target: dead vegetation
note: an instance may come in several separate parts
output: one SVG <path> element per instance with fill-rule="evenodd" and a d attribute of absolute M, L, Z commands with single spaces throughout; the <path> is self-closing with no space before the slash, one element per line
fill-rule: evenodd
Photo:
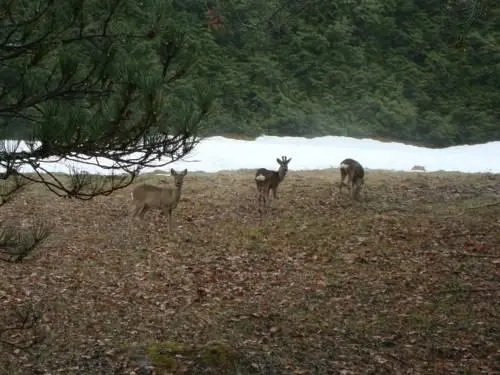
<path fill-rule="evenodd" d="M 185 178 L 182 197 L 176 212 L 176 230 L 169 234 L 167 218 L 153 212 L 144 222 L 130 220 L 130 188 L 87 202 L 57 198 L 35 186 L 27 186 L 14 200 L 0 208 L 2 219 L 33 218 L 53 225 L 50 235 L 21 263 L 0 262 L 0 310 L 8 315 L 0 323 L 0 373 L 17 374 L 129 374 L 134 368 L 137 374 L 154 370 L 156 374 L 489 374 L 500 372 L 500 272 L 500 175 L 487 174 L 367 172 L 361 203 L 349 200 L 347 193 L 338 198 L 339 170 L 290 172 L 280 189 L 282 199 L 270 202 L 272 214 L 262 221 L 257 211 L 254 171 L 227 172 L 214 174 L 190 173 Z M 28 302 L 35 312 L 37 330 L 30 329 L 24 338 L 12 328 L 20 324 L 14 311 Z M 29 332 L 43 332 L 43 340 L 37 340 Z"/>

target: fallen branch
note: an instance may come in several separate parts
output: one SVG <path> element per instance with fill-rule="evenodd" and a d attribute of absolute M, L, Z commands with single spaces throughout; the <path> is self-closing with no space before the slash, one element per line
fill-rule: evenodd
<path fill-rule="evenodd" d="M 469 207 L 466 208 L 468 209 L 476 209 L 492 207 L 496 206 L 500 206 L 500 201 L 498 202 L 487 204 L 481 205 Z"/>
<path fill-rule="evenodd" d="M 463 252 L 459 253 L 457 253 L 453 255 L 460 256 L 468 257 L 487 258 L 500 258 L 500 256 L 496 255 L 484 254 L 474 254 Z"/>
<path fill-rule="evenodd" d="M 461 288 L 457 288 L 453 289 L 448 289 L 440 291 L 438 291 L 438 294 L 457 293 L 465 292 L 472 293 L 491 292 L 498 292 L 498 288 L 478 288 L 472 289 L 474 288 L 468 289 L 464 288 L 460 289 Z"/>

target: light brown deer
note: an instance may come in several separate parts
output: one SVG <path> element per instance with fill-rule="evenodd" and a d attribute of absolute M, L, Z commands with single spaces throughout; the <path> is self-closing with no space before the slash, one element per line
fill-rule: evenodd
<path fill-rule="evenodd" d="M 364 184 L 364 169 L 360 163 L 353 159 L 347 158 L 342 161 L 340 165 L 341 179 L 339 193 L 341 193 L 343 185 L 347 187 L 352 198 L 353 199 L 358 201 L 360 192 Z M 347 176 L 347 184 L 343 182 Z"/>
<path fill-rule="evenodd" d="M 177 206 L 180 199 L 184 178 L 187 173 L 187 168 L 182 172 L 177 172 L 173 169 L 171 169 L 171 174 L 174 178 L 174 187 L 170 186 L 161 187 L 149 184 L 142 184 L 136 187 L 132 192 L 132 197 L 135 208 L 133 214 L 134 217 L 138 215 L 141 219 L 149 209 L 158 209 L 168 216 L 169 226 L 169 231 L 173 231 L 173 225 L 172 212 Z"/>
<path fill-rule="evenodd" d="M 273 191 L 273 198 L 278 199 L 277 193 L 277 189 L 280 184 L 284 179 L 287 173 L 288 169 L 288 165 L 292 158 L 288 159 L 286 156 L 282 156 L 282 159 L 276 158 L 277 161 L 280 166 L 278 171 L 272 171 L 265 168 L 261 168 L 256 171 L 255 179 L 258 192 L 258 205 L 259 213 L 263 213 L 262 206 L 266 209 L 267 199 L 271 190 Z"/>

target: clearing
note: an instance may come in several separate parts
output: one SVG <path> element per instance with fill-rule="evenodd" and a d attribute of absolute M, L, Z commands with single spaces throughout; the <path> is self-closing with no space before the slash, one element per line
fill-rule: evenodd
<path fill-rule="evenodd" d="M 170 236 L 166 219 L 155 212 L 148 212 L 144 221 L 130 220 L 130 188 L 86 202 L 57 198 L 40 187 L 31 187 L 0 209 L 2 218 L 26 227 L 33 218 L 54 225 L 50 235 L 29 258 L 20 263 L 0 262 L 0 341 L 29 342 L 31 330 L 5 330 L 15 324 L 17 310 L 33 309 L 40 341 L 26 350 L 0 343 L 0 374 L 129 374 L 134 367 L 137 374 L 146 374 L 152 365 L 155 374 L 500 374 L 500 174 L 367 172 L 363 203 L 352 203 L 346 194 L 337 195 L 338 170 L 290 172 L 278 191 L 280 199 L 272 202 L 271 212 L 261 221 L 257 212 L 253 170 L 210 174 L 189 172 L 185 179 L 182 199 L 174 215 L 176 232 Z M 154 180 L 155 175 L 140 178 Z"/>

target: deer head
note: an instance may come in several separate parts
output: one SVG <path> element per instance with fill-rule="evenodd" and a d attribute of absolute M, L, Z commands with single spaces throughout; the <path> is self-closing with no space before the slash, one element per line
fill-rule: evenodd
<path fill-rule="evenodd" d="M 280 166 L 279 171 L 280 177 L 284 177 L 286 174 L 288 170 L 288 165 L 292 158 L 288 159 L 286 156 L 282 156 L 281 160 L 278 158 L 276 159 L 277 161 Z"/>

